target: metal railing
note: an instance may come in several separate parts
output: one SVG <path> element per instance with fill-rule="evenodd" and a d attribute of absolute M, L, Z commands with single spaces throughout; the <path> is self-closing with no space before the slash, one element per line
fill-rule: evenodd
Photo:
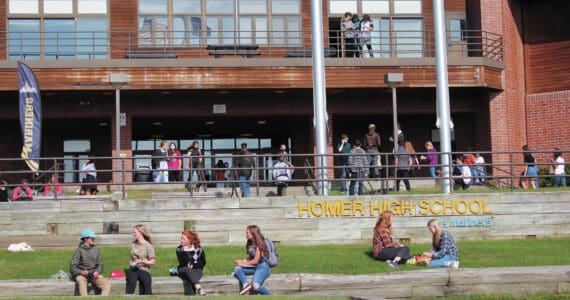
<path fill-rule="evenodd" d="M 257 56 L 279 58 L 285 57 L 302 58 L 311 56 L 311 30 L 295 31 L 178 31 L 158 30 L 156 31 L 117 31 L 47 32 L 0 32 L 0 49 L 6 49 L 6 59 L 13 60 L 88 60 L 118 58 L 132 59 L 149 58 L 185 58 L 218 57 L 229 55 L 240 56 L 251 58 Z M 339 30 L 325 31 L 325 56 L 339 58 L 354 57 L 357 51 L 360 58 L 373 56 L 379 58 L 422 58 L 435 57 L 434 32 L 430 30 L 418 31 L 373 31 L 370 45 L 372 50 L 368 51 L 359 36 L 358 32 L 354 33 L 354 37 L 348 38 Z M 478 30 L 447 31 L 448 52 L 450 56 L 469 57 L 484 57 L 499 61 L 503 60 L 503 41 L 500 35 Z M 235 51 L 227 50 L 216 55 L 207 45 L 221 46 L 236 46 Z M 249 47 L 250 51 L 237 51 L 244 45 Z"/>
<path fill-rule="evenodd" d="M 303 162 L 293 167 L 294 175 L 288 184 L 295 186 L 311 187 L 315 193 L 325 195 L 328 189 L 337 189 L 342 182 L 351 181 L 364 181 L 364 193 L 379 194 L 394 189 L 394 180 L 432 181 L 431 187 L 434 179 L 438 181 L 446 179 L 453 181 L 464 179 L 452 172 L 449 178 L 440 177 L 434 178 L 430 177 L 427 171 L 428 165 L 422 164 L 413 168 L 422 168 L 414 176 L 398 178 L 395 176 L 394 153 L 380 153 L 382 164 L 381 176 L 377 178 L 366 177 L 361 179 L 348 178 L 340 179 L 340 171 L 347 166 L 337 163 L 347 156 L 343 154 L 332 154 L 321 156 L 314 154 L 290 154 L 291 162 Z M 206 168 L 201 165 L 195 168 L 188 164 L 189 156 L 179 156 L 185 163 L 179 171 L 183 174 L 202 172 L 206 176 L 195 178 L 189 176 L 187 181 L 180 181 L 160 183 L 153 183 L 153 173 L 161 170 L 143 170 L 131 167 L 136 157 L 91 157 L 97 167 L 98 187 L 104 186 L 109 191 L 121 191 L 124 199 L 127 188 L 143 185 L 149 189 L 163 185 L 187 183 L 192 187 L 199 184 L 213 188 L 218 184 L 238 189 L 240 181 L 237 174 L 240 170 L 249 169 L 232 166 L 228 168 Z M 68 189 L 79 189 L 86 184 L 80 181 L 85 172 L 79 169 L 72 169 L 66 164 L 79 165 L 73 160 L 84 160 L 85 158 L 53 157 L 40 159 L 40 166 L 59 166 L 55 168 L 47 167 L 35 173 L 27 169 L 22 158 L 1 158 L 0 164 L 4 166 L 0 178 L 9 179 L 6 188 L 11 189 L 17 187 L 19 178 L 27 178 L 31 188 L 35 190 L 37 195 L 41 195 L 44 188 L 49 185 L 51 191 L 56 191 L 57 184 Z M 512 191 L 518 187 L 521 181 L 538 180 L 538 186 L 550 186 L 554 175 L 548 173 L 553 151 L 533 151 L 537 158 L 538 175 L 531 178 L 520 172 L 528 165 L 522 162 L 523 152 L 479 152 L 488 162 L 492 156 L 496 162 L 470 166 L 484 169 L 484 176 L 478 177 L 472 176 L 473 179 L 484 179 L 483 184 L 490 188 L 508 188 Z M 273 163 L 263 164 L 277 158 L 274 154 L 253 154 L 255 165 L 251 168 L 252 174 L 249 183 L 255 190 L 254 195 L 259 196 L 260 187 L 275 187 L 275 180 L 272 175 Z M 329 177 L 324 181 L 316 176 L 320 169 L 314 165 L 320 159 L 330 163 L 325 172 Z M 433 165 L 437 168 L 456 168 L 455 159 L 464 153 L 454 152 L 452 153 L 439 153 L 439 156 L 448 155 L 453 165 Z M 33 181 L 37 178 L 51 178 L 52 174 L 60 183 Z M 225 180 L 217 180 L 214 175 L 219 171 L 226 171 Z M 214 156 L 204 156 L 204 160 L 225 159 L 219 155 Z M 383 183 L 386 187 L 376 188 L 369 181 Z M 238 159 L 240 155 L 229 155 L 225 158 L 233 160 Z M 416 152 L 418 158 L 429 153 Z M 566 165 L 566 174 L 570 173 L 570 165 Z M 60 195 L 54 194 L 52 198 L 57 199 Z M 563 150 L 562 153 L 570 153 L 570 150 Z M 197 192 L 190 188 L 189 193 Z"/>

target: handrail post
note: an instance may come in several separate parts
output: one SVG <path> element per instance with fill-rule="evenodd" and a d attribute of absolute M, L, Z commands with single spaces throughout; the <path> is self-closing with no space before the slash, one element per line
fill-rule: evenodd
<path fill-rule="evenodd" d="M 514 164 L 513 155 L 512 151 L 510 152 L 509 153 L 509 158 L 511 170 L 510 175 L 510 180 L 511 192 L 515 191 L 514 190 Z"/>
<path fill-rule="evenodd" d="M 126 195 L 125 176 L 125 157 L 120 157 L 121 161 L 121 168 L 120 173 L 121 171 L 121 191 L 122 193 L 121 200 L 125 200 L 126 199 Z"/>
<path fill-rule="evenodd" d="M 52 183 L 53 185 L 52 190 L 54 193 L 54 200 L 58 201 L 57 185 L 58 177 L 57 158 L 54 158 L 54 179 Z"/>
<path fill-rule="evenodd" d="M 255 155 L 255 167 L 256 185 L 256 197 L 259 197 L 260 186 L 259 169 L 259 157 L 257 153 Z"/>
<path fill-rule="evenodd" d="M 193 167 L 192 158 L 190 155 L 189 160 L 190 160 L 189 165 L 189 172 L 188 182 L 189 188 L 188 188 L 190 193 L 190 197 L 193 197 Z"/>

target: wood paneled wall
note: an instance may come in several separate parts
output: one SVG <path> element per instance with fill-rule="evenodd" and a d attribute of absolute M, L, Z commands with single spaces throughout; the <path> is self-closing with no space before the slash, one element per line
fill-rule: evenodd
<path fill-rule="evenodd" d="M 526 86 L 528 94 L 568 90 L 570 89 L 570 47 L 570 18 L 567 16 L 570 11 L 570 1 L 565 0 L 535 1 L 523 0 L 523 17 L 525 58 Z"/>

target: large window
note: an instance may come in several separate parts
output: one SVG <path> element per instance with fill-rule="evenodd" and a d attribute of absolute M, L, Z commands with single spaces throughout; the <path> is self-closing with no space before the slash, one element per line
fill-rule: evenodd
<path fill-rule="evenodd" d="M 107 0 L 8 0 L 8 59 L 95 59 L 108 57 L 108 46 L 107 25 L 108 21 Z"/>
<path fill-rule="evenodd" d="M 148 46 L 202 46 L 206 44 L 255 44 L 266 45 L 270 43 L 281 45 L 299 44 L 301 39 L 301 0 L 139 0 L 139 43 Z"/>
<path fill-rule="evenodd" d="M 351 12 L 358 15 L 361 18 L 365 13 L 370 15 L 374 25 L 374 29 L 371 35 L 371 45 L 375 57 L 423 57 L 424 43 L 422 5 L 422 0 L 329 0 L 329 14 L 331 18 L 338 18 L 338 20 L 344 17 L 345 12 Z M 339 33 L 331 24 L 331 37 Z M 363 51 L 361 55 L 368 56 L 368 51 Z"/>

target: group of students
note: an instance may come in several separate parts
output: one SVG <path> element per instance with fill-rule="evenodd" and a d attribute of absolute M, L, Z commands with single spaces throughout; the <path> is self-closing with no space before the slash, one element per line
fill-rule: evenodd
<path fill-rule="evenodd" d="M 419 264 L 420 262 L 430 267 L 446 267 L 458 269 L 459 265 L 459 251 L 454 239 L 449 232 L 443 231 L 437 219 L 432 219 L 428 221 L 427 226 L 429 231 L 432 235 L 432 244 L 429 250 L 416 259 L 416 256 L 412 257 L 409 248 L 392 240 L 393 231 L 392 224 L 394 216 L 391 211 L 383 211 L 380 216 L 374 228 L 373 247 L 373 255 L 375 259 L 386 261 L 389 266 L 396 268 L 401 264 L 405 264 L 411 262 Z"/>
<path fill-rule="evenodd" d="M 374 29 L 374 25 L 369 15 L 364 13 L 362 20 L 355 13 L 354 15 L 350 12 L 346 12 L 344 17 L 341 21 L 340 30 L 344 40 L 345 52 L 345 57 L 363 57 L 365 53 L 362 53 L 363 47 L 367 47 L 370 57 L 374 57 L 371 43 L 371 33 Z"/>
<path fill-rule="evenodd" d="M 247 258 L 235 260 L 235 267 L 232 273 L 239 283 L 240 295 L 244 295 L 248 293 L 255 293 L 263 295 L 270 295 L 269 291 L 263 285 L 266 279 L 270 276 L 271 272 L 269 261 L 270 255 L 266 240 L 258 226 L 252 224 L 246 228 L 245 236 L 247 240 L 246 245 Z M 70 269 L 72 277 L 77 283 L 80 296 L 87 296 L 89 291 L 88 287 L 90 283 L 99 288 L 103 296 L 109 295 L 111 288 L 111 284 L 103 275 L 103 266 L 101 254 L 99 248 L 95 246 L 95 240 L 97 236 L 91 229 L 84 229 L 80 235 L 80 243 L 71 260 Z M 179 245 L 176 249 L 176 255 L 178 262 L 178 267 L 171 270 L 171 274 L 176 275 L 182 279 L 184 295 L 197 295 L 205 296 L 206 292 L 200 283 L 203 273 L 203 269 L 206 265 L 206 256 L 197 233 L 186 229 L 181 235 Z M 136 225 L 133 230 L 134 239 L 131 245 L 129 267 L 126 272 L 126 294 L 134 294 L 138 282 L 140 295 L 152 295 L 152 277 L 149 271 L 156 261 L 155 253 L 151 238 L 146 229 L 143 225 Z M 251 283 L 246 279 L 247 275 L 254 275 Z"/>

